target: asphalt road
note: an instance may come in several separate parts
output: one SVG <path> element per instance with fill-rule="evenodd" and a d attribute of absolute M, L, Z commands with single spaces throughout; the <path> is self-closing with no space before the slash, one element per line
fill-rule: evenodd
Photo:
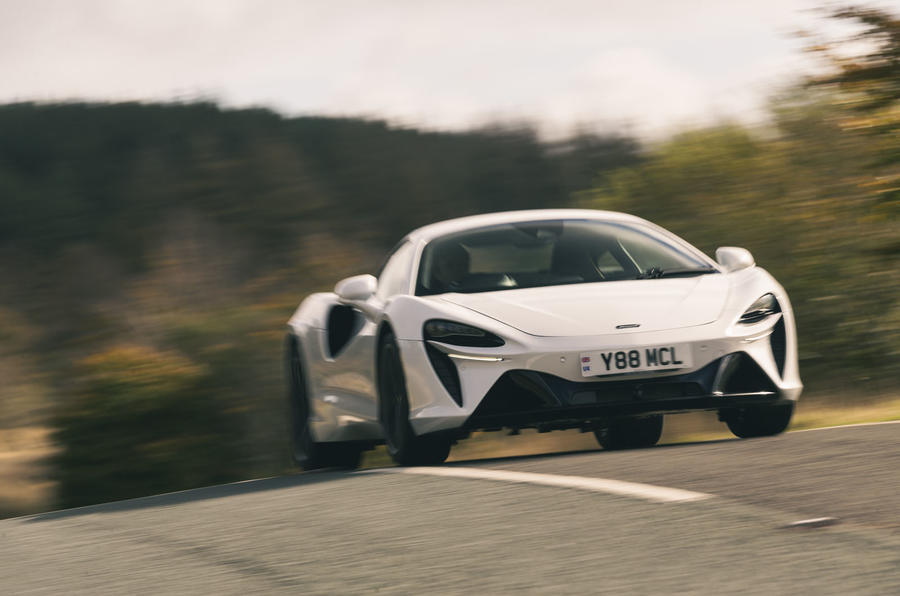
<path fill-rule="evenodd" d="M 792 433 L 764 439 L 683 444 L 629 452 L 588 452 L 460 462 L 441 468 L 452 473 L 488 474 L 502 469 L 503 479 L 474 479 L 381 471 L 349 473 L 330 472 L 274 478 L 0 521 L 0 594 L 82 593 L 101 594 L 165 593 L 442 594 L 446 593 L 785 594 L 900 594 L 900 423 Z M 660 501 L 629 493 L 609 494 L 598 478 L 680 489 L 701 495 L 695 500 Z M 793 521 L 823 517 L 837 518 L 837 524 L 814 528 L 790 526 Z M 557 483 L 561 476 L 574 477 L 579 489 L 529 483 L 531 478 Z"/>

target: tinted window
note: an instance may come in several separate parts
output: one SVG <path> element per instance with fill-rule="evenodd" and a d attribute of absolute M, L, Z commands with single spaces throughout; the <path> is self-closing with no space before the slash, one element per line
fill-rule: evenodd
<path fill-rule="evenodd" d="M 423 252 L 417 279 L 416 294 L 421 295 L 455 292 L 469 293 L 517 288 L 634 279 L 654 276 L 661 271 L 702 269 L 709 272 L 709 265 L 700 258 L 658 236 L 645 226 L 584 220 L 564 220 L 507 224 L 471 230 L 438 238 L 429 243 Z"/>
<path fill-rule="evenodd" d="M 413 246 L 411 242 L 406 242 L 396 249 L 392 255 L 386 261 L 378 278 L 376 295 L 379 299 L 384 300 L 394 295 L 408 292 L 410 271 L 412 266 Z"/>

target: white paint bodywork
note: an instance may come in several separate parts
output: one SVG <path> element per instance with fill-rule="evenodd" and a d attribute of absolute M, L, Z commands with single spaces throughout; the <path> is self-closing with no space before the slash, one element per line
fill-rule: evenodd
<path fill-rule="evenodd" d="M 406 377 L 413 430 L 419 434 L 461 428 L 497 379 L 507 370 L 524 369 L 546 373 L 576 382 L 585 381 L 580 369 L 580 353 L 611 348 L 689 344 L 693 363 L 691 368 L 665 372 L 629 373 L 629 379 L 682 374 L 700 369 L 728 353 L 747 353 L 773 382 L 781 399 L 797 400 L 802 390 L 797 361 L 797 343 L 794 318 L 787 293 L 769 273 L 754 265 L 729 273 L 694 247 L 669 232 L 642 219 L 619 213 L 585 210 L 539 210 L 482 215 L 447 221 L 417 229 L 406 237 L 415 247 L 405 291 L 382 300 L 372 296 L 363 301 L 343 300 L 333 293 L 316 293 L 305 299 L 288 322 L 289 332 L 299 340 L 312 404 L 311 428 L 317 441 L 380 440 L 382 436 L 377 407 L 376 352 L 379 332 L 389 325 L 397 338 Z M 467 229 L 513 222 L 554 220 L 577 219 L 637 223 L 715 268 L 721 273 L 693 277 L 611 281 L 466 294 L 453 293 L 422 297 L 413 295 L 420 256 L 425 245 L 434 238 Z M 462 388 L 462 407 L 443 388 L 427 357 L 422 332 L 424 322 L 437 317 L 476 326 L 504 338 L 505 345 L 495 348 L 472 348 L 433 343 L 435 347 L 454 356 Z M 334 357 L 328 353 L 326 326 L 330 309 L 339 304 L 350 304 L 358 310 L 362 324 L 344 349 Z M 776 296 L 783 312 L 752 325 L 736 324 L 739 317 L 752 303 L 768 292 Z M 780 375 L 767 338 L 781 316 L 786 329 L 786 365 Z M 617 330 L 616 325 L 635 323 L 641 327 Z M 590 377 L 592 382 L 621 377 Z"/>

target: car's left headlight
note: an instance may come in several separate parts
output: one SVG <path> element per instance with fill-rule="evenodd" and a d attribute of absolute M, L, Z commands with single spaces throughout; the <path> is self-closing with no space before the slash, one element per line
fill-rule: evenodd
<path fill-rule="evenodd" d="M 473 347 L 498 347 L 504 345 L 504 340 L 493 333 L 468 325 L 451 321 L 438 319 L 433 319 L 426 322 L 423 330 L 424 339 L 455 345 Z"/>
<path fill-rule="evenodd" d="M 767 293 L 758 299 L 746 309 L 739 319 L 739 324 L 752 324 L 761 321 L 770 316 L 781 312 L 779 304 L 773 294 Z"/>

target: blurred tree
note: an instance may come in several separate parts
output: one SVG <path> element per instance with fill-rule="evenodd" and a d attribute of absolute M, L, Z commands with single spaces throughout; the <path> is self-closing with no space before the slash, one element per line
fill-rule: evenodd
<path fill-rule="evenodd" d="M 858 34 L 835 41 L 821 41 L 811 46 L 810 50 L 822 56 L 829 67 L 829 73 L 808 79 L 809 87 L 825 89 L 831 92 L 836 106 L 840 108 L 840 123 L 848 134 L 864 135 L 873 146 L 871 165 L 872 170 L 860 183 L 861 188 L 873 202 L 872 215 L 896 220 L 900 212 L 900 19 L 882 9 L 857 6 L 835 9 L 828 14 L 833 19 L 858 25 Z M 895 256 L 900 254 L 900 229 L 880 250 Z"/>
<path fill-rule="evenodd" d="M 559 165 L 566 187 L 571 192 L 590 188 L 594 183 L 598 175 L 617 168 L 635 165 L 640 161 L 641 147 L 635 139 L 617 134 L 602 135 L 584 130 L 569 138 L 549 144 L 548 150 Z"/>
<path fill-rule="evenodd" d="M 59 484 L 60 505 L 69 507 L 237 480 L 244 475 L 239 467 L 234 438 L 241 431 L 236 414 L 210 392 L 208 369 L 173 353 L 126 344 L 89 357 L 77 363 L 73 379 L 76 389 L 73 396 L 60 405 L 55 421 L 55 439 L 61 449 L 55 457 L 55 477 Z"/>
<path fill-rule="evenodd" d="M 33 348 L 38 342 L 38 328 L 31 324 L 19 313 L 0 304 L 0 429 L 22 426 L 37 426 L 47 419 L 49 401 L 49 391 L 45 384 L 50 375 L 40 370 L 39 361 Z"/>

